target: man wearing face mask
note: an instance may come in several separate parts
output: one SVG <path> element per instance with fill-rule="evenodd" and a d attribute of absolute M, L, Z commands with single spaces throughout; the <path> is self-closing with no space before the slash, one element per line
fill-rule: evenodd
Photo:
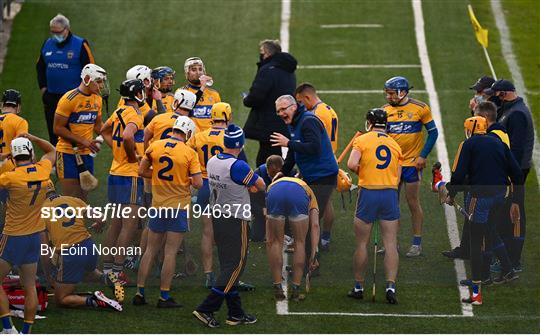
<path fill-rule="evenodd" d="M 259 141 L 259 149 L 256 160 L 257 167 L 264 164 L 267 158 L 272 155 L 282 155 L 282 149 L 278 146 L 272 146 L 270 139 L 272 133 L 277 132 L 289 137 L 289 131 L 286 125 L 279 117 L 276 113 L 275 104 L 276 99 L 283 95 L 293 95 L 296 87 L 296 78 L 294 73 L 297 66 L 297 61 L 293 56 L 286 52 L 282 52 L 281 46 L 278 40 L 262 40 L 259 45 L 259 54 L 260 60 L 257 64 L 258 68 L 256 75 L 248 94 L 243 99 L 244 106 L 252 108 L 244 127 L 245 133 L 247 138 Z"/>
<path fill-rule="evenodd" d="M 492 77 L 486 76 L 482 76 L 475 82 L 476 83 L 469 88 L 475 91 L 475 95 L 470 99 L 469 106 L 471 111 L 471 115 L 474 116 L 474 111 L 476 106 L 483 101 L 487 101 L 492 99 L 491 95 L 487 93 L 487 91 L 495 81 Z"/>
<path fill-rule="evenodd" d="M 84 66 L 90 63 L 95 63 L 93 55 L 86 39 L 73 34 L 70 30 L 70 20 L 61 14 L 57 14 L 50 22 L 50 32 L 52 36 L 45 41 L 41 49 L 40 56 L 36 65 L 38 83 L 41 93 L 50 141 L 55 146 L 58 139 L 53 130 L 53 124 L 55 112 L 58 102 L 64 93 L 78 86 L 80 82 L 80 73 Z"/>
<path fill-rule="evenodd" d="M 510 149 L 521 168 L 523 176 L 523 185 L 524 185 L 532 164 L 532 155 L 534 143 L 534 125 L 530 111 L 523 99 L 516 94 L 514 84 L 506 79 L 502 79 L 495 82 L 487 92 L 500 99 L 500 106 L 497 112 L 497 122 L 503 126 L 506 130 L 510 141 Z M 521 272 L 521 255 L 525 236 L 526 220 L 524 205 L 524 189 L 520 189 L 522 186 L 517 186 L 516 193 L 522 194 L 519 204 L 521 215 L 521 219 L 518 226 L 514 227 L 514 239 L 509 248 L 510 257 L 516 272 Z"/>

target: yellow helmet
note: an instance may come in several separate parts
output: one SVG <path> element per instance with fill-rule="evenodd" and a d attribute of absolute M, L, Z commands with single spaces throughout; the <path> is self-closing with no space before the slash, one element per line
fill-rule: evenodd
<path fill-rule="evenodd" d="M 211 117 L 212 121 L 218 121 L 218 120 L 222 121 L 227 122 L 231 121 L 232 117 L 232 110 L 230 104 L 223 102 L 218 102 L 213 105 L 211 111 Z"/>
<path fill-rule="evenodd" d="M 478 116 L 468 117 L 464 122 L 464 129 L 466 138 L 470 138 L 473 135 L 482 134 L 486 134 L 487 130 L 487 121 L 484 117 Z"/>
<path fill-rule="evenodd" d="M 337 180 L 337 184 L 336 188 L 338 192 L 343 192 L 348 191 L 351 189 L 352 183 L 352 179 L 348 173 L 341 169 L 340 168 L 338 173 Z"/>

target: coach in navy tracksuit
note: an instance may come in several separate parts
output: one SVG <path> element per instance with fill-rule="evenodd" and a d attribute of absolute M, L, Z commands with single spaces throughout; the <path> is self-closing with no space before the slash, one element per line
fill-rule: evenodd
<path fill-rule="evenodd" d="M 507 146 L 499 139 L 493 136 L 475 135 L 464 141 L 458 150 L 450 183 L 446 185 L 449 192 L 447 202 L 452 205 L 457 192 L 468 190 L 471 197 L 468 213 L 472 215 L 470 222 L 470 242 L 472 285 L 472 293 L 470 298 L 462 300 L 463 302 L 482 305 L 482 299 L 480 289 L 482 266 L 482 242 L 488 232 L 488 217 L 493 208 L 503 206 L 509 184 L 508 177 L 516 185 L 521 185 L 523 176 L 520 167 Z M 519 202 L 522 196 L 519 192 L 511 195 L 512 203 L 510 214 L 515 222 L 519 220 Z M 506 280 L 504 276 L 508 275 L 515 279 L 513 271 L 508 274 L 502 274 L 501 280 Z"/>
<path fill-rule="evenodd" d="M 316 197 L 320 209 L 319 218 L 323 217 L 326 206 L 337 183 L 338 165 L 332 150 L 331 144 L 323 124 L 313 113 L 307 111 L 303 105 L 297 104 L 296 100 L 291 95 L 282 95 L 276 101 L 276 110 L 278 114 L 289 127 L 291 135 L 291 140 L 279 133 L 273 133 L 271 137 L 272 146 L 286 146 L 289 150 L 281 173 L 288 176 L 296 163 L 302 179 L 310 186 Z M 325 239 L 330 240 L 330 232 L 325 232 Z M 306 241 L 306 248 L 310 245 L 310 241 Z"/>
<path fill-rule="evenodd" d="M 64 93 L 79 86 L 81 79 L 81 71 L 84 66 L 90 63 L 94 63 L 94 59 L 87 41 L 80 37 L 71 33 L 69 20 L 64 15 L 59 14 L 50 21 L 50 31 L 52 36 L 45 41 L 41 49 L 40 56 L 36 65 L 38 84 L 42 94 L 42 98 L 50 141 L 54 145 L 56 145 L 58 138 L 53 131 L 53 126 L 54 116 L 58 102 Z"/>

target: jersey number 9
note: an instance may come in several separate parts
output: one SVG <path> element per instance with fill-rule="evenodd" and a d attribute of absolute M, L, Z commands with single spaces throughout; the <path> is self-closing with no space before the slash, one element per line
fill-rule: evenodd
<path fill-rule="evenodd" d="M 381 164 L 377 164 L 376 167 L 378 169 L 386 169 L 390 163 L 392 158 L 390 149 L 385 145 L 381 145 L 377 147 L 376 152 L 376 158 L 382 162 Z"/>

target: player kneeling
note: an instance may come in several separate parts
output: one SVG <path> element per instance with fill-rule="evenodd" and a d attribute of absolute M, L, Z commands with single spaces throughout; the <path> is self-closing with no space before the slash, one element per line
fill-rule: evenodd
<path fill-rule="evenodd" d="M 47 193 L 47 198 L 43 205 L 43 209 L 48 209 L 50 214 L 53 210 L 54 218 L 42 218 L 48 234 L 44 234 L 45 243 L 50 243 L 54 249 L 54 253 L 52 257 L 53 266 L 54 294 L 57 305 L 64 307 L 80 307 L 109 308 L 122 312 L 122 306 L 118 301 L 107 298 L 102 291 L 96 291 L 91 295 L 86 296 L 75 294 L 76 285 L 83 281 L 85 274 L 89 274 L 94 280 L 99 281 L 103 278 L 103 274 L 97 269 L 98 254 L 90 234 L 84 223 L 84 219 L 79 217 L 70 218 L 60 215 L 61 211 L 70 208 L 76 209 L 81 208 L 86 208 L 87 204 L 79 198 L 57 194 L 51 184 Z M 124 294 L 122 286 L 116 284 L 115 293 L 117 300 L 122 301 Z"/>
<path fill-rule="evenodd" d="M 309 231 L 311 235 L 311 253 L 309 263 L 311 269 L 315 265 L 319 236 L 319 211 L 316 198 L 311 189 L 305 182 L 300 179 L 291 177 L 282 177 L 270 185 L 267 192 L 267 199 L 266 203 L 267 209 L 266 235 L 268 239 L 267 246 L 267 252 L 273 279 L 274 293 L 276 300 L 286 299 L 281 283 L 282 279 L 284 230 L 286 217 L 288 218 L 295 241 L 293 260 L 292 292 L 288 299 L 295 301 L 302 301 L 305 297 L 299 293 L 301 282 L 305 267 L 306 254 L 305 241 Z"/>
<path fill-rule="evenodd" d="M 386 287 L 386 298 L 389 303 L 397 304 L 395 282 L 398 270 L 399 258 L 397 248 L 397 236 L 399 225 L 398 221 L 400 216 L 398 194 L 398 187 L 401 173 L 402 153 L 398 143 L 386 134 L 387 114 L 383 109 L 370 109 L 366 116 L 366 129 L 368 133 L 361 135 L 355 141 L 347 165 L 353 172 L 358 174 L 359 194 L 354 222 L 357 247 L 354 255 L 355 287 L 347 295 L 353 298 L 362 299 L 365 279 L 365 270 L 368 262 L 367 245 L 369 241 L 373 225 L 377 219 L 382 231 L 382 239 L 386 249 L 384 261 L 387 282 Z M 375 281 L 373 287 L 373 300 L 375 291 Z"/>

